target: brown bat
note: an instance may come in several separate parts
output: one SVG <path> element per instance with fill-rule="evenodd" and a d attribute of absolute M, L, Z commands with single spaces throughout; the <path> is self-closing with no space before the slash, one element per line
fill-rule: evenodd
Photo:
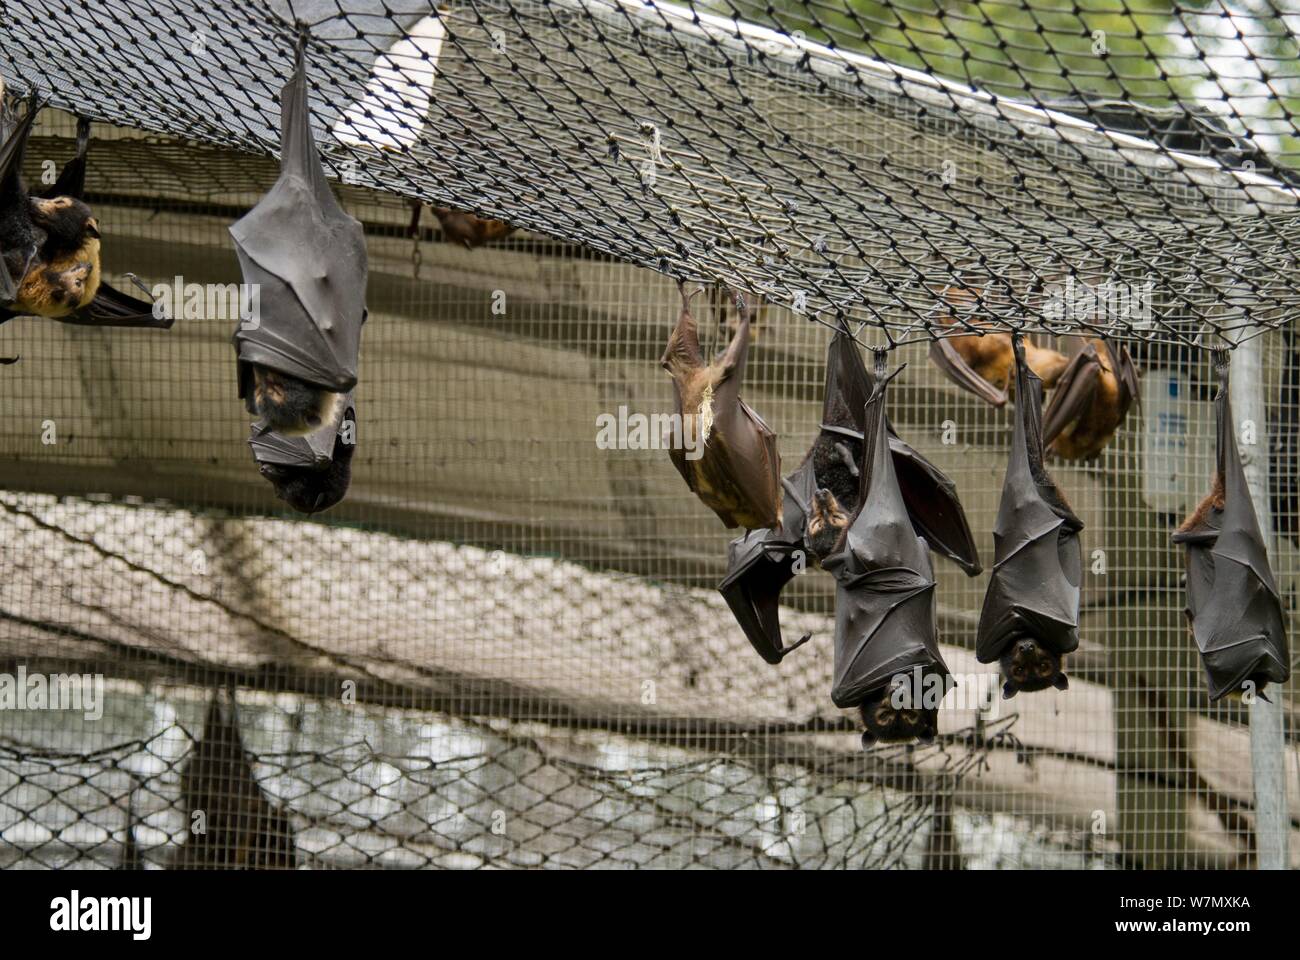
<path fill-rule="evenodd" d="M 930 357 L 941 372 L 960 387 L 974 394 L 997 408 L 1004 406 L 1014 384 L 1015 366 L 1011 336 L 1006 333 L 992 331 L 984 334 L 937 339 L 930 345 Z M 1068 365 L 1068 358 L 1055 350 L 1037 347 L 1026 338 L 1023 342 L 1026 360 L 1030 368 L 1043 382 L 1045 388 L 1052 388 Z M 950 305 L 970 309 L 978 304 L 977 294 L 965 288 L 949 288 L 941 294 Z M 957 323 L 951 314 L 944 324 Z"/>
<path fill-rule="evenodd" d="M 723 353 L 711 363 L 705 364 L 699 344 L 696 321 L 690 311 L 691 300 L 700 290 L 688 295 L 679 281 L 683 307 L 660 364 L 672 375 L 683 443 L 674 443 L 669 452 L 674 465 L 692 491 L 730 528 L 774 528 L 780 525 L 782 504 L 780 462 L 775 433 L 739 396 L 748 352 L 754 306 L 739 295 L 733 295 L 741 325 Z"/>
<path fill-rule="evenodd" d="M 468 249 L 474 249 L 487 243 L 501 239 L 512 233 L 516 228 L 502 221 L 479 217 L 471 213 L 434 206 L 432 210 L 439 220 L 444 240 L 448 242 L 462 244 Z"/>
<path fill-rule="evenodd" d="M 1104 338 L 1090 337 L 1076 351 L 1057 383 L 1057 389 L 1044 413 L 1044 441 L 1050 451 L 1068 460 L 1096 458 L 1109 442 L 1140 394 L 1137 369 L 1125 347 L 1111 345 Z"/>

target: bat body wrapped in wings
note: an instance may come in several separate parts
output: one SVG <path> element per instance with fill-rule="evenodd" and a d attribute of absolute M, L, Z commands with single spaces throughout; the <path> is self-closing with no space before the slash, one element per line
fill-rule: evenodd
<path fill-rule="evenodd" d="M 1069 683 L 1061 667 L 1061 657 L 1077 649 L 1082 559 L 1078 535 L 1083 526 L 1044 467 L 1041 417 L 1042 383 L 1026 363 L 1018 334 L 1013 341 L 1016 360 L 1016 417 L 1010 458 L 994 530 L 995 548 L 994 563 L 977 630 L 976 655 L 980 663 L 1000 662 L 1004 680 L 1003 695 L 1010 698 L 1020 691 L 1038 691 L 1050 686 L 1065 690 Z"/>
<path fill-rule="evenodd" d="M 690 301 L 700 290 L 688 296 L 681 283 L 682 309 L 661 362 L 673 379 L 676 411 L 684 436 L 694 442 L 693 452 L 686 443 L 672 445 L 670 459 L 687 484 L 705 505 L 715 512 L 727 528 L 765 529 L 779 526 L 781 518 L 780 462 L 775 433 L 740 397 L 749 344 L 749 329 L 754 308 L 737 295 L 736 301 L 742 322 L 725 351 L 714 362 L 705 364 L 698 339 L 697 324 L 690 311 Z"/>
<path fill-rule="evenodd" d="M 1043 440 L 1051 452 L 1070 460 L 1095 458 L 1108 444 L 1140 395 L 1137 369 L 1125 347 L 1094 336 L 1073 349 L 1074 354 L 1057 383 L 1057 387 L 1043 417 Z"/>
<path fill-rule="evenodd" d="M 869 747 L 876 742 L 931 741 L 937 732 L 937 712 L 950 675 L 938 647 L 933 573 L 926 541 L 916 533 L 903 498 L 888 442 L 885 407 L 888 379 L 880 369 L 872 396 L 866 407 L 861 484 L 857 507 L 834 554 L 823 560 L 823 566 L 837 580 L 832 701 L 840 708 L 858 708 L 864 724 L 863 745 Z"/>
<path fill-rule="evenodd" d="M 197 741 L 181 775 L 181 795 L 186 813 L 186 839 L 172 865 L 172 869 L 294 869 L 297 858 L 295 835 L 288 813 L 269 802 L 254 776 L 250 757 L 243 745 L 233 693 L 213 692 L 201 738 Z M 204 830 L 191 830 L 195 812 L 202 812 Z"/>
<path fill-rule="evenodd" d="M 781 528 L 752 531 L 730 543 L 727 575 L 718 587 L 749 640 L 764 661 L 775 664 L 807 638 L 784 647 L 779 620 L 780 591 L 805 566 L 816 566 L 836 549 L 858 504 L 866 422 L 866 406 L 875 387 L 853 339 L 843 330 L 836 332 L 828 348 L 822 420 L 818 436 L 798 468 L 785 478 Z M 931 549 L 957 563 L 971 577 L 981 572 L 979 556 L 953 482 L 896 434 L 886 417 L 885 425 L 888 449 L 913 529 L 929 543 Z"/>
<path fill-rule="evenodd" d="M 296 509 L 313 512 L 338 501 L 346 488 L 352 450 L 335 445 L 338 427 L 351 404 L 350 393 L 356 385 L 361 333 L 366 317 L 367 258 L 362 225 L 340 208 L 325 177 L 310 127 L 303 36 L 297 46 L 294 73 L 281 92 L 281 173 L 271 191 L 230 229 L 246 285 L 259 290 L 258 316 L 242 319 L 233 337 L 238 360 L 239 396 L 259 419 L 251 444 L 264 476 L 276 486 L 277 493 Z M 336 468 L 310 467 L 308 448 L 344 456 Z M 276 434 L 282 439 L 281 452 L 296 450 L 300 459 L 290 464 L 264 458 L 276 445 Z M 314 435 L 317 439 L 304 445 L 288 441 Z"/>
<path fill-rule="evenodd" d="M 43 104 L 33 96 L 23 117 L 8 131 L 0 150 L 0 323 L 22 315 L 46 317 L 66 323 L 98 326 L 170 328 L 172 318 L 155 316 L 153 304 L 120 292 L 102 280 L 100 225 L 85 198 L 86 157 L 89 146 L 90 122 L 82 117 L 78 122 L 76 155 L 63 169 L 54 184 L 40 195 L 30 194 L 20 172 L 32 126 Z"/>
<path fill-rule="evenodd" d="M 1216 400 L 1217 461 L 1214 487 L 1171 538 L 1186 548 L 1186 613 L 1201 656 L 1212 701 L 1251 690 L 1262 694 L 1268 682 L 1283 683 L 1290 677 L 1290 662 L 1284 614 L 1236 444 L 1229 392 L 1229 375 L 1226 361 L 1217 365 L 1221 384 Z"/>
<path fill-rule="evenodd" d="M 956 385 L 1000 409 L 1005 405 L 1014 382 L 1015 365 L 1011 334 L 991 330 L 985 333 L 935 339 L 930 346 L 930 358 L 937 368 Z M 1066 368 L 1069 359 L 1057 351 L 1038 347 L 1026 340 L 1024 346 L 1026 361 L 1047 388 L 1053 387 Z M 965 287 L 948 287 L 943 292 L 942 297 L 951 307 L 969 310 L 979 306 L 979 296 Z M 952 315 L 943 323 L 955 326 L 956 319 Z M 984 326 L 980 321 L 972 326 Z"/>

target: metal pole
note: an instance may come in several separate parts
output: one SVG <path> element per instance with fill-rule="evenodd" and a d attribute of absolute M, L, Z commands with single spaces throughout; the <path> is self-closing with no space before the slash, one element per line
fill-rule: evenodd
<path fill-rule="evenodd" d="M 1289 867 L 1290 824 L 1285 769 L 1286 746 L 1281 691 L 1274 691 L 1271 703 L 1258 696 L 1250 706 L 1250 737 L 1256 820 L 1256 849 L 1259 869 L 1280 870 Z M 1253 444 L 1239 444 L 1246 478 L 1271 565 L 1277 562 L 1269 495 L 1267 417 L 1264 381 L 1264 336 L 1254 336 L 1231 352 L 1230 395 L 1236 422 L 1233 426 L 1233 437 L 1241 437 L 1244 423 L 1253 422 L 1255 440 Z"/>

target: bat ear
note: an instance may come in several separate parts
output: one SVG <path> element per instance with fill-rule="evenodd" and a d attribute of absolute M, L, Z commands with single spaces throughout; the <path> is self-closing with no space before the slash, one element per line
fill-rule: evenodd
<path fill-rule="evenodd" d="M 877 743 L 876 738 L 868 731 L 864 731 L 861 736 L 861 743 L 864 750 L 870 749 L 872 747 Z"/>
<path fill-rule="evenodd" d="M 1069 689 L 1069 684 L 1068 679 L 1064 673 L 1059 673 L 1053 683 L 1054 687 L 1059 690 L 1064 691 Z"/>
<path fill-rule="evenodd" d="M 1017 694 L 1017 690 L 1009 681 L 1004 683 L 1002 692 L 1004 701 L 1012 698 Z"/>

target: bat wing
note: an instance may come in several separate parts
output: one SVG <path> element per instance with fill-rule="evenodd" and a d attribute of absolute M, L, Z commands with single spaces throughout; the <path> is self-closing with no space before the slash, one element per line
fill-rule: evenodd
<path fill-rule="evenodd" d="M 865 430 L 865 410 L 873 389 L 873 381 L 866 368 L 855 342 L 844 329 L 838 329 L 833 337 L 828 348 L 822 424 L 853 430 L 860 439 Z"/>
<path fill-rule="evenodd" d="M 40 104 L 33 100 L 24 116 L 14 125 L 0 146 L 0 202 L 13 202 L 22 195 L 21 184 L 21 168 L 32 126 Z M 4 261 L 9 258 L 10 250 L 0 250 L 0 305 L 12 304 L 17 297 L 17 288 L 22 276 L 13 276 Z M 17 314 L 9 313 L 7 320 Z"/>
<path fill-rule="evenodd" d="M 885 423 L 895 471 L 914 530 L 927 541 L 935 552 L 957 563 L 970 576 L 978 574 L 983 567 L 954 484 L 940 469 L 900 438 L 886 416 Z M 859 438 L 863 437 L 867 404 L 874 389 L 874 379 L 866 368 L 856 344 L 842 328 L 836 332 L 829 346 L 822 426 L 824 431 L 829 427 Z"/>
<path fill-rule="evenodd" d="M 234 338 L 240 362 L 260 364 L 332 391 L 343 392 L 355 387 L 361 330 L 366 318 L 365 297 L 367 270 L 366 249 L 361 225 L 339 207 L 326 180 L 311 132 L 303 49 L 300 45 L 293 75 L 281 92 L 281 175 L 269 193 L 230 229 L 245 282 L 259 292 L 259 323 L 241 323 Z"/>
<path fill-rule="evenodd" d="M 752 646 L 766 662 L 776 665 L 790 652 L 808 640 L 809 634 L 787 647 L 783 641 L 779 618 L 779 598 L 784 587 L 808 562 L 803 542 L 806 521 L 815 484 L 812 463 L 808 460 L 784 480 L 783 521 L 780 530 L 753 530 L 729 544 L 727 573 L 718 588 Z"/>
<path fill-rule="evenodd" d="M 977 576 L 983 569 L 976 545 L 954 483 L 946 474 L 895 434 L 891 428 L 888 442 L 901 493 L 915 532 L 925 539 L 934 552 L 954 562 L 969 576 Z"/>
<path fill-rule="evenodd" d="M 76 154 L 62 169 L 58 178 L 54 184 L 40 195 L 45 199 L 63 196 L 70 196 L 84 200 L 87 163 L 90 129 L 90 119 L 78 116 L 76 139 Z"/>
<path fill-rule="evenodd" d="M 1206 674 L 1211 701 L 1241 689 L 1246 681 L 1256 677 L 1283 684 L 1290 676 L 1290 660 L 1284 615 L 1240 459 L 1233 428 L 1227 365 L 1219 366 L 1221 386 L 1216 399 L 1216 426 L 1219 470 L 1224 480 L 1224 510 L 1212 510 L 1203 523 L 1172 538 L 1186 548 L 1187 610 Z"/>
<path fill-rule="evenodd" d="M 1068 426 L 1088 411 L 1098 388 L 1098 378 L 1102 372 L 1102 365 L 1095 346 L 1090 343 L 1074 355 L 1058 380 L 1055 390 L 1043 417 L 1043 443 L 1047 446 Z"/>
<path fill-rule="evenodd" d="M 8 268 L 3 259 L 0 259 L 0 304 L 12 304 L 17 297 L 17 282 L 12 278 Z M 0 322 L 4 322 L 16 315 L 11 312 L 0 308 Z"/>
<path fill-rule="evenodd" d="M 1021 343 L 1016 342 L 1016 417 L 1010 458 L 994 530 L 995 546 L 994 563 L 977 630 L 976 653 L 980 663 L 994 663 L 1014 640 L 1026 636 L 1036 638 L 1045 648 L 1061 654 L 1070 652 L 1078 647 L 1078 622 L 1082 560 L 1078 533 L 1083 525 L 1068 507 L 1043 466 L 1043 434 L 1041 422 L 1042 383 L 1025 362 Z"/>
<path fill-rule="evenodd" d="M 1140 406 L 1141 391 L 1138 370 L 1129 351 L 1121 344 L 1108 344 L 1114 362 L 1114 366 L 1121 393 L 1122 414 L 1126 415 L 1131 405 L 1136 403 Z"/>
<path fill-rule="evenodd" d="M 67 317 L 59 318 L 60 322 L 75 325 L 87 325 L 104 327 L 171 328 L 175 319 L 169 316 L 159 317 L 155 315 L 153 304 L 125 294 L 108 284 L 101 282 L 94 298 L 87 307 Z"/>
<path fill-rule="evenodd" d="M 836 617 L 832 701 L 841 708 L 858 706 L 867 695 L 889 684 L 893 677 L 917 670 L 949 676 L 939 651 L 935 618 L 934 581 L 928 550 L 914 531 L 903 499 L 888 446 L 884 407 L 886 383 L 879 383 L 866 410 L 866 433 L 860 502 L 843 540 L 843 550 L 822 562 L 836 579 Z"/>
<path fill-rule="evenodd" d="M 998 408 L 1004 406 L 1008 398 L 1006 391 L 999 390 L 977 373 L 965 360 L 949 338 L 941 338 L 932 342 L 929 349 L 929 356 L 938 369 L 955 384 Z"/>

